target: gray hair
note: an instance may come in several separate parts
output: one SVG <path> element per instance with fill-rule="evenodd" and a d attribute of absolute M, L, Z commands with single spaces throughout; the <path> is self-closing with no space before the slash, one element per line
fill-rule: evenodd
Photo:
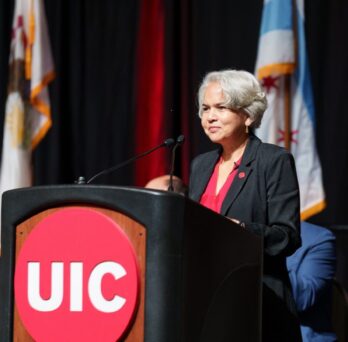
<path fill-rule="evenodd" d="M 198 93 L 198 98 L 199 110 L 198 114 L 201 119 L 203 107 L 202 108 L 205 91 L 209 83 L 219 83 L 222 89 L 224 95 L 225 101 L 224 105 L 228 108 L 235 111 L 244 113 L 249 116 L 252 121 L 251 128 L 257 128 L 260 126 L 263 114 L 267 107 L 267 100 L 266 95 L 257 79 L 250 72 L 239 70 L 224 70 L 220 71 L 209 72 L 204 78 L 200 86 Z"/>

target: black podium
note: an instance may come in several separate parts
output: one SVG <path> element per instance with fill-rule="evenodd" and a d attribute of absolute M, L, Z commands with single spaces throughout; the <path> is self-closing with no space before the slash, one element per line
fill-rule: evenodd
<path fill-rule="evenodd" d="M 121 341 L 172 342 L 185 341 L 189 342 L 256 341 L 261 341 L 261 298 L 262 242 L 261 238 L 241 228 L 227 219 L 178 194 L 132 187 L 121 187 L 76 185 L 25 188 L 5 192 L 2 201 L 2 253 L 0 261 L 0 341 L 12 341 L 14 337 L 21 341 L 32 341 L 16 314 L 14 294 L 14 275 L 16 264 L 16 256 L 30 231 L 40 219 L 61 208 L 76 206 L 95 208 L 119 223 L 134 245 L 140 268 L 140 299 L 136 310 L 135 317 Z"/>

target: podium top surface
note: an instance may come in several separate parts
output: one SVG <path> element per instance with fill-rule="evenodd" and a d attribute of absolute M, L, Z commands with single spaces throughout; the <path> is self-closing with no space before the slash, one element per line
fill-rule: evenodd
<path fill-rule="evenodd" d="M 148 210 L 152 210 L 156 207 L 165 205 L 169 202 L 173 205 L 179 205 L 186 201 L 182 195 L 172 192 L 157 190 L 147 189 L 139 187 L 127 187 L 92 185 L 77 185 L 61 185 L 39 186 L 15 189 L 4 192 L 2 199 L 2 210 L 5 214 L 6 219 L 12 221 L 14 217 L 23 219 L 39 211 L 55 207 L 70 205 L 89 205 L 105 207 L 123 212 L 134 217 L 142 216 L 144 211 Z M 137 210 L 141 210 L 138 216 Z"/>

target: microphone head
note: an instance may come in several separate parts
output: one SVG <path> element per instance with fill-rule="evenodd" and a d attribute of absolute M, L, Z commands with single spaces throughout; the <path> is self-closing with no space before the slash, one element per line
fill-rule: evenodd
<path fill-rule="evenodd" d="M 168 147 L 172 146 L 175 142 L 176 141 L 172 138 L 169 138 L 165 140 L 163 144 L 164 144 L 164 146 Z"/>
<path fill-rule="evenodd" d="M 185 136 L 184 135 L 180 135 L 180 137 L 179 135 L 176 141 L 177 144 L 182 144 L 185 140 Z"/>

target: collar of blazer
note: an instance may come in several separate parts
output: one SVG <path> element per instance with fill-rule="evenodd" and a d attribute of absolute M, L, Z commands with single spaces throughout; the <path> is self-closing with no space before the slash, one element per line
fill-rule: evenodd
<path fill-rule="evenodd" d="M 249 140 L 242 158 L 242 161 L 238 169 L 238 173 L 234 179 L 232 184 L 226 195 L 221 208 L 221 214 L 226 215 L 229 209 L 240 193 L 244 186 L 252 170 L 252 161 L 256 158 L 256 154 L 261 142 L 261 140 L 251 133 Z"/>
<path fill-rule="evenodd" d="M 238 172 L 230 188 L 227 193 L 221 209 L 221 214 L 225 215 L 230 207 L 238 196 L 247 180 L 249 175 L 252 170 L 252 161 L 256 158 L 256 154 L 261 142 L 255 135 L 251 134 L 243 155 L 241 163 L 239 167 Z M 220 157 L 221 153 L 221 148 L 219 148 L 206 155 L 199 167 L 199 175 L 195 173 L 194 177 L 199 177 L 197 187 L 192 194 L 192 199 L 199 200 L 205 189 L 213 172 L 216 163 Z"/>

